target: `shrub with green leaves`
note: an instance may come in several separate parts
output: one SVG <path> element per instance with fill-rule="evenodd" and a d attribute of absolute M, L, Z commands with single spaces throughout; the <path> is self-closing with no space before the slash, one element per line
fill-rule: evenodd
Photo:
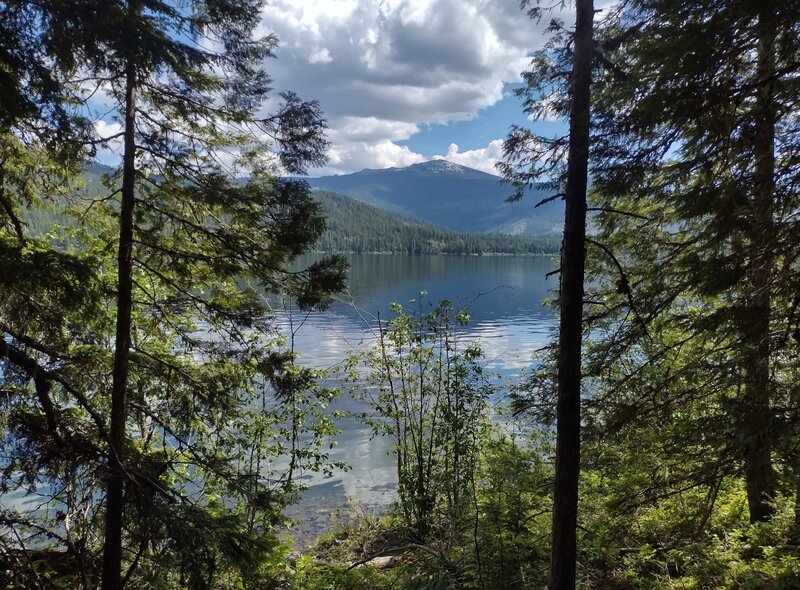
<path fill-rule="evenodd" d="M 357 393 L 372 409 L 363 416 L 377 435 L 391 436 L 394 440 L 400 505 L 407 524 L 417 538 L 424 540 L 435 531 L 437 535 L 458 521 L 471 501 L 480 442 L 488 433 L 488 399 L 496 391 L 483 369 L 479 342 L 463 342 L 462 330 L 469 321 L 468 315 L 445 300 L 434 306 L 427 303 L 422 292 L 414 310 L 407 314 L 400 304 L 393 304 L 394 318 L 380 324 L 377 341 L 365 356 L 350 359 L 354 367 L 363 362 L 368 372 L 365 384 L 357 388 Z"/>

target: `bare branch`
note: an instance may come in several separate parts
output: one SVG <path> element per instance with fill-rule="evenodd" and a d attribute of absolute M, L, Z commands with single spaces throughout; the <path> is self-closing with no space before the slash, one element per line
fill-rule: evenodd
<path fill-rule="evenodd" d="M 652 340 L 644 320 L 640 315 L 634 302 L 627 275 L 622 265 L 608 247 L 590 238 L 586 238 L 586 242 L 594 245 L 603 251 L 614 263 L 620 273 L 619 290 L 626 295 L 630 307 L 637 319 L 646 335 Z"/>

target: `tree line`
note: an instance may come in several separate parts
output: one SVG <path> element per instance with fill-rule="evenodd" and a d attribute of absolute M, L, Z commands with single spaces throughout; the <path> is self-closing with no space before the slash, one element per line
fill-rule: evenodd
<path fill-rule="evenodd" d="M 377 208 L 341 194 L 317 190 L 312 192 L 313 199 L 318 202 L 325 216 L 326 227 L 313 245 L 314 251 L 330 253 L 397 253 L 414 255 L 429 254 L 470 255 L 545 255 L 557 253 L 560 239 L 556 236 L 516 236 L 501 234 L 465 234 L 453 232 Z M 75 219 L 45 204 L 39 207 L 32 207 L 21 213 L 31 234 L 41 236 L 49 234 L 54 226 L 75 224 Z M 106 192 L 101 175 L 84 172 L 75 188 L 88 197 L 101 198 Z"/>
<path fill-rule="evenodd" d="M 559 239 L 555 237 L 534 237 L 493 234 L 469 234 L 457 233 L 382 210 L 348 197 L 327 191 L 314 191 L 313 196 L 321 205 L 326 215 L 327 228 L 315 244 L 315 248 L 324 252 L 380 253 L 477 255 L 492 254 L 527 255 L 554 254 L 558 249 Z"/>

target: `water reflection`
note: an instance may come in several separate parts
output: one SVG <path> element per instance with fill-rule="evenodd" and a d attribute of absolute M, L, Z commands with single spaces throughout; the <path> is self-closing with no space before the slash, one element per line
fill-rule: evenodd
<path fill-rule="evenodd" d="M 462 337 L 467 341 L 479 340 L 483 349 L 487 368 L 500 374 L 503 379 L 515 379 L 520 370 L 530 366 L 532 353 L 546 343 L 554 324 L 552 312 L 541 303 L 556 285 L 557 278 L 545 279 L 554 266 L 550 259 L 539 257 L 466 257 L 379 255 L 355 255 L 350 257 L 349 291 L 324 313 L 302 314 L 295 310 L 278 311 L 276 317 L 284 334 L 294 333 L 294 346 L 304 364 L 321 369 L 333 369 L 345 359 L 349 350 L 363 350 L 374 342 L 374 329 L 378 317 L 384 320 L 391 317 L 390 304 L 397 301 L 407 308 L 417 304 L 420 291 L 427 291 L 426 301 L 434 304 L 443 299 L 450 299 L 456 308 L 467 306 L 471 320 Z M 344 502 L 346 497 L 353 497 L 368 505 L 385 505 L 392 501 L 395 478 L 394 463 L 390 454 L 392 442 L 385 438 L 373 438 L 370 429 L 350 417 L 336 424 L 343 431 L 331 455 L 332 459 L 346 462 L 352 469 L 328 479 L 318 476 L 308 476 L 307 482 L 310 486 L 303 503 L 307 512 L 315 507 Z M 338 401 L 337 409 L 363 410 L 359 403 L 349 398 Z"/>

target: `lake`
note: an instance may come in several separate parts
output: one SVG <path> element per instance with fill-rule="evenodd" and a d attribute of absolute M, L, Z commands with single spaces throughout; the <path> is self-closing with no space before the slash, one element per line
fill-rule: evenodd
<path fill-rule="evenodd" d="M 514 380 L 521 370 L 532 365 L 532 352 L 545 345 L 555 324 L 553 313 L 541 303 L 557 285 L 557 276 L 545 277 L 555 266 L 549 257 L 468 256 L 351 255 L 350 259 L 349 290 L 325 312 L 278 311 L 277 315 L 281 330 L 287 335 L 294 332 L 294 345 L 302 364 L 321 369 L 331 369 L 344 360 L 349 350 L 365 348 L 372 342 L 377 317 L 384 321 L 392 317 L 389 304 L 396 302 L 405 306 L 426 290 L 426 298 L 434 304 L 443 299 L 450 299 L 456 308 L 467 306 L 471 320 L 463 335 L 469 341 L 478 339 L 484 352 L 485 367 L 506 380 Z M 308 476 L 306 482 L 309 486 L 300 505 L 292 513 L 312 522 L 305 534 L 314 534 L 323 528 L 334 506 L 352 498 L 367 506 L 385 506 L 394 500 L 395 474 L 390 439 L 374 438 L 369 428 L 352 418 L 340 420 L 337 425 L 342 431 L 330 458 L 350 464 L 350 471 L 336 473 L 334 477 Z M 358 411 L 364 408 L 352 400 L 341 398 L 336 408 Z"/>
<path fill-rule="evenodd" d="M 333 369 L 346 358 L 349 350 L 370 347 L 378 315 L 384 321 L 391 318 L 390 303 L 395 302 L 406 305 L 424 290 L 429 301 L 435 304 L 442 299 L 450 299 L 456 308 L 467 306 L 472 319 L 462 335 L 467 341 L 480 340 L 486 368 L 506 380 L 515 380 L 521 369 L 531 366 L 532 353 L 546 343 L 555 324 L 552 312 L 541 304 L 557 284 L 557 276 L 545 277 L 555 266 L 547 257 L 489 257 L 378 255 L 351 255 L 348 292 L 336 300 L 328 311 L 307 313 L 281 309 L 275 301 L 277 325 L 284 334 L 294 333 L 294 344 L 302 364 L 320 369 Z M 338 420 L 337 446 L 331 451 L 331 459 L 349 464 L 349 471 L 338 471 L 328 478 L 314 474 L 303 477 L 308 488 L 299 504 L 290 507 L 287 514 L 304 522 L 292 532 L 299 545 L 308 542 L 329 526 L 336 507 L 353 499 L 363 506 L 380 510 L 395 500 L 396 482 L 394 460 L 391 454 L 391 441 L 387 438 L 373 438 L 371 430 L 354 418 Z M 8 493 L 3 499 L 5 506 L 36 506 L 37 498 Z M 357 412 L 365 409 L 361 403 L 342 397 L 334 409 Z"/>

